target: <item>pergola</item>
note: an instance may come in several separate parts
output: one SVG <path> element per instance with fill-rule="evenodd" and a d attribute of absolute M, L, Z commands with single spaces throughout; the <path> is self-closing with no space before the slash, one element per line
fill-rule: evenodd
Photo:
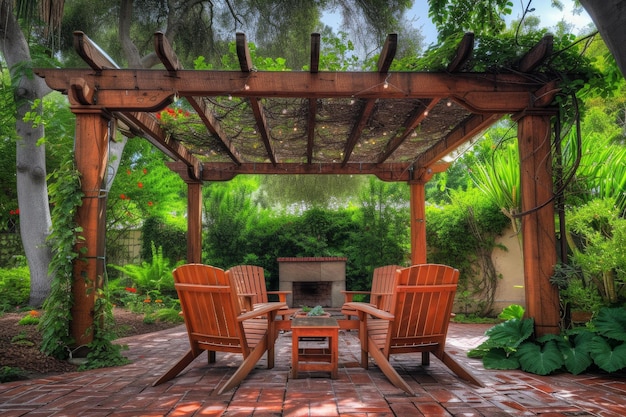
<path fill-rule="evenodd" d="M 154 34 L 155 49 L 164 69 L 119 69 L 83 32 L 75 32 L 75 48 L 90 68 L 35 70 L 51 88 L 67 94 L 76 120 L 75 160 L 82 177 L 83 202 L 77 218 L 84 239 L 76 249 L 87 251 L 75 264 L 71 333 L 79 345 L 92 340 L 88 330 L 93 324 L 94 290 L 105 269 L 104 251 L 106 194 L 102 192 L 108 166 L 108 146 L 117 128 L 128 136 L 144 137 L 174 160 L 168 165 L 183 178 L 188 188 L 188 221 L 187 244 L 188 262 L 201 262 L 201 186 L 204 181 L 226 181 L 239 174 L 324 174 L 345 175 L 372 174 L 385 181 L 403 181 L 410 186 L 411 263 L 426 263 L 425 185 L 434 174 L 448 168 L 443 158 L 461 148 L 505 115 L 511 115 L 518 125 L 518 142 L 521 165 L 522 224 L 526 309 L 528 316 L 535 318 L 536 334 L 558 333 L 559 305 L 557 289 L 548 282 L 556 261 L 551 144 L 551 118 L 557 113 L 552 103 L 557 90 L 556 80 L 535 70 L 552 51 L 552 38 L 547 36 L 519 59 L 514 71 L 487 73 L 464 72 L 463 68 L 473 51 L 474 36 L 466 33 L 445 72 L 390 72 L 398 37 L 389 35 L 380 55 L 376 72 L 336 72 L 319 70 L 320 34 L 311 35 L 310 71 L 257 71 L 252 64 L 245 35 L 237 33 L 236 42 L 240 71 L 184 70 L 162 32 Z M 195 111 L 196 124 L 183 134 L 167 127 L 157 115 L 177 98 L 186 99 Z"/>

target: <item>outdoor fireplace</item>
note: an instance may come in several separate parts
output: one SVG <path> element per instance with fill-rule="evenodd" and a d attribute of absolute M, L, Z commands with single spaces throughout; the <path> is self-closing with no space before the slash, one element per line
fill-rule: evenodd
<path fill-rule="evenodd" d="M 288 258 L 278 258 L 279 268 L 279 290 L 284 291 L 292 291 L 291 295 L 287 295 L 287 304 L 292 307 L 308 306 L 312 307 L 318 305 L 329 308 L 340 308 L 343 303 L 344 297 L 341 291 L 345 290 L 345 269 L 347 258 L 341 257 L 311 257 L 299 258 L 292 257 Z"/>

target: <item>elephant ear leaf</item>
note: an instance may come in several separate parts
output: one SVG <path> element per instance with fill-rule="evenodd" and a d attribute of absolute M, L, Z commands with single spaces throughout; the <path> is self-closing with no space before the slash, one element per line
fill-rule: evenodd
<path fill-rule="evenodd" d="M 571 373 L 575 375 L 579 374 L 585 371 L 593 362 L 590 354 L 591 344 L 594 334 L 590 332 L 586 331 L 561 340 L 557 342 L 560 351 L 561 351 L 566 369 Z"/>
<path fill-rule="evenodd" d="M 489 338 L 490 347 L 500 347 L 505 349 L 510 352 L 515 350 L 520 344 L 529 338 L 532 334 L 534 326 L 534 319 L 511 319 L 497 325 L 489 329 L 485 333 Z"/>
<path fill-rule="evenodd" d="M 486 369 L 497 369 L 504 370 L 519 369 L 519 361 L 513 356 L 508 354 L 504 349 L 500 348 L 494 348 L 487 352 L 483 357 L 483 364 Z"/>
<path fill-rule="evenodd" d="M 608 372 L 614 372 L 626 367 L 626 343 L 622 343 L 616 346 L 613 346 L 605 339 L 596 335 L 591 342 L 591 356 L 598 367 Z"/>
<path fill-rule="evenodd" d="M 626 341 L 626 308 L 602 308 L 598 315 L 594 320 L 594 324 L 597 332 L 606 337 L 621 341 Z"/>
<path fill-rule="evenodd" d="M 519 305 L 513 304 L 503 309 L 503 310 L 498 317 L 503 320 L 517 319 L 522 320 L 525 311 L 523 307 Z"/>
<path fill-rule="evenodd" d="M 540 375 L 547 375 L 561 368 L 564 364 L 563 357 L 555 341 L 548 341 L 544 346 L 530 342 L 522 343 L 515 354 L 519 361 L 521 369 L 525 371 Z"/>

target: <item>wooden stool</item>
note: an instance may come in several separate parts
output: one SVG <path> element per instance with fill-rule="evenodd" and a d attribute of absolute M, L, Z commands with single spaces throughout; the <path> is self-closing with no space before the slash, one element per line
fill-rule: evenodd
<path fill-rule="evenodd" d="M 291 323 L 292 339 L 292 366 L 291 377 L 296 379 L 299 371 L 315 371 L 330 372 L 333 379 L 337 379 L 338 365 L 338 337 L 339 325 L 336 319 L 332 318 L 306 317 L 304 318 L 294 318 Z M 328 348 L 300 348 L 300 339 L 305 337 L 316 338 L 326 338 L 328 341 Z"/>

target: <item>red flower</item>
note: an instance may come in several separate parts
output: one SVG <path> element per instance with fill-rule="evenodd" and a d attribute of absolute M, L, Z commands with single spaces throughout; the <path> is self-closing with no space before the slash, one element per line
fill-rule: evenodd
<path fill-rule="evenodd" d="M 124 200 L 128 197 L 126 197 L 125 194 L 120 194 L 120 199 Z"/>
<path fill-rule="evenodd" d="M 136 288 L 130 287 L 126 287 L 125 289 L 126 291 L 131 293 L 135 293 L 137 292 Z"/>
<path fill-rule="evenodd" d="M 126 173 L 128 174 L 126 175 L 131 175 L 131 170 L 129 169 L 127 169 Z"/>
<path fill-rule="evenodd" d="M 138 182 L 137 184 L 139 188 L 143 188 L 143 183 L 142 182 Z"/>
<path fill-rule="evenodd" d="M 143 168 L 143 174 L 146 175 L 148 171 L 147 170 L 146 168 Z"/>
<path fill-rule="evenodd" d="M 154 202 L 150 201 L 146 204 L 148 204 L 148 206 L 153 206 L 153 203 Z"/>

